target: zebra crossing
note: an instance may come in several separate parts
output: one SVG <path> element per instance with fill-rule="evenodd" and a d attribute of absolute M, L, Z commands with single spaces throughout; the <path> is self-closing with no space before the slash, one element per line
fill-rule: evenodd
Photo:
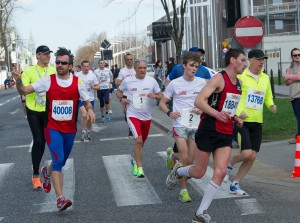
<path fill-rule="evenodd" d="M 116 155 L 102 156 L 102 158 L 116 205 L 120 207 L 138 205 L 160 204 L 163 203 L 156 190 L 161 190 L 161 188 L 154 188 L 147 176 L 144 178 L 137 178 L 132 176 L 131 171 L 132 166 L 130 162 L 133 157 L 129 154 L 125 154 L 121 155 Z M 263 209 L 254 198 L 248 199 L 249 195 L 241 197 L 231 194 L 229 190 L 230 180 L 221 186 L 215 198 L 216 199 L 230 198 L 235 199 L 235 203 L 241 211 L 241 215 L 246 215 L 264 213 Z M 67 161 L 63 170 L 64 176 L 64 185 L 63 192 L 65 196 L 74 201 L 75 189 L 75 181 L 76 177 L 74 160 L 70 157 Z M 52 190 L 49 194 L 43 193 L 43 198 L 38 202 L 32 205 L 29 212 L 32 213 L 46 213 L 57 212 L 55 192 Z M 213 171 L 209 166 L 205 176 L 201 179 L 190 179 L 188 182 L 198 194 L 202 195 L 207 183 L 211 179 Z M 0 191 L 4 187 L 3 183 L 8 175 L 12 173 L 15 165 L 14 163 L 4 163 L 0 165 Z M 161 152 L 157 152 L 157 156 L 162 158 L 165 162 L 166 158 L 166 151 Z M 76 206 L 76 200 L 73 206 L 66 211 L 74 210 Z M 0 222 L 6 217 L 4 216 L 0 217 Z M 49 165 L 50 161 L 48 160 L 44 165 Z M 163 188 L 165 185 L 161 185 Z"/>

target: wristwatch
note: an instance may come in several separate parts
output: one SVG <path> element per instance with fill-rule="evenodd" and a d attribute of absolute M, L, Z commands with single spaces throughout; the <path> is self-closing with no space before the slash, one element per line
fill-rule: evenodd
<path fill-rule="evenodd" d="M 172 111 L 173 110 L 169 109 L 166 114 L 169 116 L 170 116 L 170 114 Z"/>

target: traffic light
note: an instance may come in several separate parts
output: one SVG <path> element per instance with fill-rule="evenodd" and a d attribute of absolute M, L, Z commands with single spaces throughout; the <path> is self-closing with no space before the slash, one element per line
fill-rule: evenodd
<path fill-rule="evenodd" d="M 172 36 L 172 26 L 170 22 L 153 22 L 152 25 L 152 36 L 154 41 L 160 41 L 164 42 L 168 40 L 171 40 Z"/>
<path fill-rule="evenodd" d="M 237 21 L 241 18 L 240 1 L 241 0 L 226 0 L 226 12 L 227 27 L 230 28 L 230 27 L 234 27 Z"/>
<path fill-rule="evenodd" d="M 105 50 L 101 51 L 103 52 L 103 59 L 106 60 L 112 60 L 113 58 L 113 54 L 112 50 Z"/>

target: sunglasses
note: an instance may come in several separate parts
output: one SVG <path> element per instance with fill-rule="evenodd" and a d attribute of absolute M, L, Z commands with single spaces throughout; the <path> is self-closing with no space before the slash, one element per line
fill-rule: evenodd
<path fill-rule="evenodd" d="M 295 55 L 291 55 L 294 57 L 300 57 L 300 54 L 293 54 Z"/>
<path fill-rule="evenodd" d="M 58 64 L 67 65 L 70 63 L 66 61 L 57 60 L 56 59 L 55 64 L 60 65 Z"/>

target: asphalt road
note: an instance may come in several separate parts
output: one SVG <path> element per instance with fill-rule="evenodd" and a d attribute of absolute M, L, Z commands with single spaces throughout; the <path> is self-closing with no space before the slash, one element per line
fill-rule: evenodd
<path fill-rule="evenodd" d="M 173 140 L 164 130 L 153 124 L 144 148 L 143 168 L 145 172 L 146 178 L 138 179 L 130 175 L 131 170 L 130 161 L 133 149 L 133 140 L 127 137 L 128 133 L 128 127 L 126 123 L 118 101 L 114 100 L 112 119 L 110 123 L 100 124 L 99 103 L 96 102 L 97 123 L 94 125 L 93 140 L 89 142 L 79 142 L 80 134 L 77 134 L 74 146 L 64 171 L 65 181 L 64 193 L 74 200 L 74 204 L 71 209 L 61 213 L 57 213 L 54 193 L 46 194 L 42 191 L 33 191 L 31 185 L 31 167 L 30 146 L 32 142 L 30 130 L 21 108 L 21 101 L 15 89 L 0 92 L 0 219 L 0 223 L 9 222 L 97 222 L 151 223 L 155 222 L 174 223 L 191 222 L 191 216 L 197 209 L 202 198 L 203 191 L 211 173 L 209 168 L 205 177 L 201 180 L 191 180 L 188 189 L 192 198 L 192 202 L 184 204 L 177 199 L 179 190 L 177 186 L 172 192 L 165 187 L 165 179 L 169 172 L 165 166 L 164 156 L 166 148 L 173 144 Z M 212 217 L 213 222 L 241 222 L 245 223 L 260 222 L 286 222 L 291 223 L 300 222 L 300 218 L 297 213 L 299 209 L 299 179 L 291 179 L 290 175 L 293 168 L 293 157 L 295 146 L 287 146 L 285 141 L 262 145 L 262 150 L 254 167 L 250 174 L 242 183 L 242 188 L 247 192 L 249 196 L 238 197 L 229 193 L 227 184 L 223 185 L 208 211 Z M 47 148 L 41 165 L 45 164 L 51 159 Z M 232 150 L 237 153 L 237 148 Z"/>

